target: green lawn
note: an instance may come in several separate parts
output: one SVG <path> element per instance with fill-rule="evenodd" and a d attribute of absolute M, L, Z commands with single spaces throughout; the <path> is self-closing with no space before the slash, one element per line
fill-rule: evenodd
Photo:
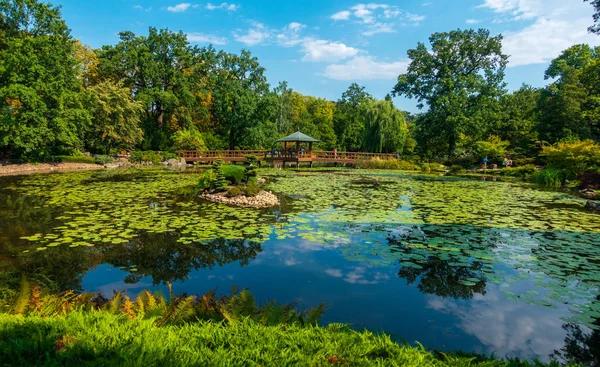
<path fill-rule="evenodd" d="M 377 365 L 384 366 L 526 366 L 533 365 L 514 361 L 478 361 L 470 357 L 447 356 L 440 353 L 433 354 L 423 349 L 395 343 L 387 336 L 374 334 L 367 331 L 358 332 L 339 325 L 325 327 L 303 326 L 264 326 L 248 319 L 230 324 L 223 322 L 199 321 L 178 326 L 172 325 L 158 327 L 149 319 L 139 319 L 129 320 L 125 315 L 115 315 L 105 312 L 92 311 L 83 313 L 74 312 L 64 316 L 52 318 L 48 317 L 0 315 L 0 364 L 15 366 L 92 366 L 289 366 L 328 366 L 332 365 L 365 366 Z"/>

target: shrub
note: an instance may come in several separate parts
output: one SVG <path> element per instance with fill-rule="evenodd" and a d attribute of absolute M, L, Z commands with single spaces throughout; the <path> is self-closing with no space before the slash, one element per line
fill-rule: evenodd
<path fill-rule="evenodd" d="M 449 170 L 449 173 L 452 174 L 457 174 L 464 173 L 467 171 L 460 165 L 452 165 Z"/>
<path fill-rule="evenodd" d="M 248 155 L 245 163 L 244 180 L 246 184 L 251 183 L 257 184 L 257 173 L 256 169 L 257 161 L 257 157 L 253 155 Z"/>
<path fill-rule="evenodd" d="M 227 180 L 234 184 L 239 184 L 244 181 L 245 172 L 245 168 L 243 166 L 229 165 L 221 165 L 220 169 L 226 180 Z"/>
<path fill-rule="evenodd" d="M 162 161 L 166 161 L 172 159 L 178 159 L 178 155 L 176 153 L 170 152 L 162 152 L 161 155 Z"/>
<path fill-rule="evenodd" d="M 104 155 L 96 155 L 94 158 L 95 163 L 100 165 L 104 165 L 108 163 L 112 163 L 114 161 L 110 156 Z"/>
<path fill-rule="evenodd" d="M 79 163 L 94 164 L 96 163 L 94 159 L 94 158 L 87 156 L 82 155 L 80 156 L 54 156 L 52 157 L 52 161 L 56 162 L 65 163 Z"/>
<path fill-rule="evenodd" d="M 236 197 L 241 195 L 245 192 L 239 187 L 234 187 L 230 189 L 229 190 L 227 194 L 228 197 Z"/>
<path fill-rule="evenodd" d="M 560 169 L 549 167 L 547 167 L 542 170 L 533 174 L 531 177 L 532 182 L 536 183 L 540 185 L 554 187 L 560 187 L 564 182 L 566 180 L 564 171 Z"/>
<path fill-rule="evenodd" d="M 365 169 L 380 169 L 403 170 L 418 170 L 419 166 L 411 162 L 395 159 L 381 159 L 377 157 L 368 160 L 364 160 L 357 162 L 357 167 Z"/>
<path fill-rule="evenodd" d="M 246 186 L 245 191 L 246 195 L 249 196 L 253 197 L 258 195 L 261 190 L 259 186 L 255 184 L 251 183 L 250 183 Z"/>
<path fill-rule="evenodd" d="M 202 191 L 209 190 L 212 186 L 216 179 L 216 173 L 212 170 L 207 170 L 202 175 L 201 173 L 200 178 L 198 183 L 196 187 L 197 189 Z"/>
<path fill-rule="evenodd" d="M 223 161 L 219 160 L 211 167 L 216 176 L 212 184 L 211 188 L 216 192 L 220 192 L 227 191 L 229 187 L 229 181 L 225 177 L 223 173 L 222 167 Z"/>
<path fill-rule="evenodd" d="M 130 157 L 130 161 L 134 163 L 151 162 L 154 164 L 160 164 L 161 160 L 162 160 L 162 156 L 160 152 L 150 151 L 135 151 L 133 152 L 132 152 Z"/>
<path fill-rule="evenodd" d="M 505 168 L 500 170 L 499 174 L 503 176 L 519 177 L 523 177 L 531 175 L 536 173 L 537 169 L 535 165 L 530 164 L 519 167 Z"/>
<path fill-rule="evenodd" d="M 206 146 L 203 138 L 201 133 L 197 129 L 194 128 L 190 129 L 186 129 L 177 131 L 173 135 L 173 149 L 177 151 L 180 150 L 205 150 Z"/>
<path fill-rule="evenodd" d="M 575 140 L 574 141 L 562 142 L 552 146 L 547 146 L 543 147 L 540 156 L 545 157 L 549 166 L 555 168 L 564 170 L 567 179 L 573 179 L 578 175 L 600 168 L 600 145 L 592 140 L 581 141 Z"/>

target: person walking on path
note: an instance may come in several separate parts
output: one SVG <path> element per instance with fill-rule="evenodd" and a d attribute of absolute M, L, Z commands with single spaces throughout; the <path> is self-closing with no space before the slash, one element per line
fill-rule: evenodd
<path fill-rule="evenodd" d="M 483 167 L 484 171 L 486 168 L 487 170 L 488 158 L 486 155 L 483 159 Z"/>

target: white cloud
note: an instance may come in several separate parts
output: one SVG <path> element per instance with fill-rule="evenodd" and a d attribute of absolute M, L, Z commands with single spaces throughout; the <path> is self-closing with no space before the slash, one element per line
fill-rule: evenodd
<path fill-rule="evenodd" d="M 467 19 L 466 22 L 468 24 L 476 24 L 480 23 L 480 20 L 472 19 Z"/>
<path fill-rule="evenodd" d="M 233 4 L 229 4 L 225 2 L 224 2 L 219 5 L 215 5 L 209 2 L 208 4 L 207 2 L 206 9 L 209 10 L 213 11 L 211 10 L 223 9 L 229 11 L 237 11 L 240 7 L 240 5 Z"/>
<path fill-rule="evenodd" d="M 597 36 L 587 33 L 587 27 L 591 21 L 587 18 L 572 22 L 565 20 L 556 20 L 540 18 L 533 24 L 519 31 L 513 32 L 505 32 L 503 43 L 503 51 L 510 56 L 508 67 L 513 67 L 523 65 L 546 63 L 559 56 L 561 52 L 575 44 L 585 43 L 597 45 L 598 41 Z"/>
<path fill-rule="evenodd" d="M 357 56 L 342 64 L 332 64 L 327 66 L 323 75 L 328 78 L 338 80 L 373 80 L 377 79 L 392 80 L 396 79 L 399 74 L 406 72 L 409 62 L 405 60 L 393 62 L 377 62 L 373 56 Z"/>
<path fill-rule="evenodd" d="M 344 43 L 322 40 L 306 39 L 302 41 L 302 50 L 305 54 L 302 59 L 303 61 L 318 62 L 322 61 L 333 62 L 345 59 L 357 55 L 361 50 L 345 45 Z"/>
<path fill-rule="evenodd" d="M 425 16 L 411 13 L 403 10 L 398 7 L 385 4 L 369 3 L 367 4 L 357 4 L 346 10 L 335 13 L 330 18 L 336 21 L 347 21 L 351 20 L 362 25 L 366 28 L 362 32 L 363 35 L 370 36 L 380 33 L 394 33 L 397 26 L 415 26 L 425 19 Z"/>
<path fill-rule="evenodd" d="M 492 10 L 496 15 L 493 21 L 497 23 L 509 22 L 523 22 L 527 24 L 521 29 L 504 32 L 503 51 L 510 56 L 508 67 L 545 63 L 560 55 L 563 50 L 575 44 L 586 43 L 592 45 L 600 45 L 599 38 L 587 32 L 587 27 L 592 23 L 590 5 L 582 1 L 546 0 L 485 0 L 478 8 Z"/>
<path fill-rule="evenodd" d="M 333 277 L 341 278 L 343 275 L 342 271 L 339 269 L 327 269 L 326 268 L 325 273 Z"/>
<path fill-rule="evenodd" d="M 223 37 L 221 37 L 214 35 L 199 33 L 188 33 L 187 38 L 189 42 L 198 43 L 210 43 L 216 45 L 224 45 L 227 43 L 227 39 Z"/>
<path fill-rule="evenodd" d="M 301 30 L 306 27 L 306 25 L 296 22 L 291 22 L 287 27 L 290 31 L 295 32 L 297 32 Z"/>
<path fill-rule="evenodd" d="M 249 29 L 247 33 L 242 35 L 234 32 L 234 39 L 239 42 L 246 44 L 248 46 L 253 46 L 265 43 L 271 38 L 272 31 L 270 30 L 262 24 L 257 22 L 253 22 L 253 28 Z"/>
<path fill-rule="evenodd" d="M 341 11 L 336 13 L 331 16 L 331 19 L 336 20 L 347 20 L 350 18 L 351 14 L 351 12 L 349 11 Z"/>
<path fill-rule="evenodd" d="M 190 7 L 195 8 L 199 7 L 197 6 L 199 5 L 193 5 L 189 3 L 181 3 L 174 6 L 171 6 L 167 7 L 167 11 L 176 13 L 183 12 L 187 11 Z"/>
<path fill-rule="evenodd" d="M 133 8 L 136 9 L 141 10 L 146 12 L 150 12 L 152 9 L 152 7 L 145 8 L 141 5 L 134 5 Z"/>

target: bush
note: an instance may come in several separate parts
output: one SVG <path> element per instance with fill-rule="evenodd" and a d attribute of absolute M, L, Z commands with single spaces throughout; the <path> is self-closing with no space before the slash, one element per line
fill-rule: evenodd
<path fill-rule="evenodd" d="M 452 174 L 459 174 L 464 173 L 467 171 L 460 165 L 452 165 L 449 170 L 449 173 Z"/>
<path fill-rule="evenodd" d="M 594 171 L 600 167 L 600 145 L 592 140 L 581 141 L 575 140 L 573 141 L 563 142 L 559 143 L 554 146 L 547 146 L 543 147 L 540 156 L 545 157 L 549 166 L 558 169 L 564 170 L 567 179 L 574 179 L 578 175 L 582 174 L 589 171 Z"/>
<path fill-rule="evenodd" d="M 253 197 L 258 195 L 261 190 L 260 187 L 255 184 L 251 183 L 250 183 L 246 186 L 245 191 L 246 195 L 249 196 Z"/>
<path fill-rule="evenodd" d="M 96 161 L 92 157 L 81 155 L 83 156 L 53 156 L 52 159 L 53 162 L 66 163 L 79 163 L 92 164 L 96 164 Z"/>
<path fill-rule="evenodd" d="M 95 163 L 100 165 L 104 165 L 108 163 L 112 163 L 114 161 L 110 156 L 104 155 L 96 155 L 94 158 Z"/>
<path fill-rule="evenodd" d="M 365 160 L 357 162 L 357 167 L 365 169 L 379 169 L 402 170 L 418 170 L 419 166 L 414 163 L 406 161 L 395 159 L 381 159 L 376 157 L 369 160 Z"/>
<path fill-rule="evenodd" d="M 547 167 L 542 170 L 533 174 L 531 177 L 532 182 L 536 183 L 540 185 L 554 187 L 560 187 L 564 183 L 566 179 L 565 175 L 565 171 L 555 168 Z"/>
<path fill-rule="evenodd" d="M 172 152 L 162 152 L 161 155 L 162 161 L 166 161 L 172 159 L 177 159 L 179 158 L 177 154 Z"/>
<path fill-rule="evenodd" d="M 177 151 L 182 150 L 206 150 L 206 146 L 203 138 L 201 133 L 197 129 L 194 128 L 190 129 L 186 129 L 177 131 L 173 135 L 173 149 Z"/>
<path fill-rule="evenodd" d="M 530 164 L 519 167 L 517 167 L 505 168 L 500 170 L 499 174 L 503 176 L 520 177 L 525 177 L 536 173 L 537 169 L 535 165 Z"/>
<path fill-rule="evenodd" d="M 234 187 L 230 189 L 227 194 L 228 197 L 236 197 L 241 195 L 245 192 L 239 187 Z"/>
<path fill-rule="evenodd" d="M 154 164 L 159 164 L 162 160 L 162 156 L 160 152 L 150 151 L 136 151 L 132 152 L 130 157 L 130 161 L 134 163 L 151 162 Z"/>
<path fill-rule="evenodd" d="M 199 190 L 204 191 L 209 190 L 212 186 L 216 179 L 216 173 L 212 170 L 208 170 L 201 174 L 200 177 L 199 181 L 196 187 Z"/>
<path fill-rule="evenodd" d="M 219 167 L 226 180 L 230 181 L 232 183 L 237 185 L 244 181 L 245 172 L 245 168 L 243 166 L 229 165 L 224 165 Z"/>

